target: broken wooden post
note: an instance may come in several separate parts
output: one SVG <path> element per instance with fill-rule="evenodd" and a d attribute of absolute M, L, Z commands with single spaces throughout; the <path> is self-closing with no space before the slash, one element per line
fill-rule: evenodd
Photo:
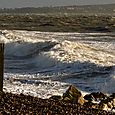
<path fill-rule="evenodd" d="M 4 43 L 0 43 L 0 91 L 3 91 L 3 83 L 4 69 Z"/>

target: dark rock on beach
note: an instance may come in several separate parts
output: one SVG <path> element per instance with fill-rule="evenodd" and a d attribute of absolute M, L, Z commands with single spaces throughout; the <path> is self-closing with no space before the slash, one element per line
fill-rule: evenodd
<path fill-rule="evenodd" d="M 108 97 L 107 99 L 103 100 L 99 103 L 99 108 L 102 109 L 106 108 L 107 110 L 111 110 L 115 109 L 115 97 Z"/>
<path fill-rule="evenodd" d="M 106 95 L 101 92 L 93 92 L 93 93 L 85 95 L 84 98 L 86 100 L 90 101 L 94 101 L 103 100 L 107 98 L 107 95 Z"/>
<path fill-rule="evenodd" d="M 78 103 L 82 105 L 84 104 L 84 99 L 82 94 L 78 89 L 71 85 L 68 89 L 63 95 L 63 100 L 68 101 L 74 103 Z"/>

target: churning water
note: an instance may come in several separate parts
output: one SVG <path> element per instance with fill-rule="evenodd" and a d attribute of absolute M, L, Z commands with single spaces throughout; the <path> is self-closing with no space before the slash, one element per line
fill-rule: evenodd
<path fill-rule="evenodd" d="M 45 32 L 31 31 L 5 30 L 1 30 L 0 35 L 0 41 L 4 41 L 5 45 L 5 60 L 4 87 L 4 91 L 15 93 L 22 93 L 40 97 L 47 98 L 53 95 L 62 95 L 69 85 L 72 84 L 79 88 L 83 92 L 89 93 L 90 92 L 95 92 L 100 91 L 106 93 L 111 93 L 115 92 L 115 37 L 115 33 L 67 33 Z"/>

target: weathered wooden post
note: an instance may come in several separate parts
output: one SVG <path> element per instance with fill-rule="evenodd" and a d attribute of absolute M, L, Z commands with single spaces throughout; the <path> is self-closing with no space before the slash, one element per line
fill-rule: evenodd
<path fill-rule="evenodd" d="M 0 91 L 3 91 L 3 83 L 4 69 L 4 43 L 0 43 Z"/>

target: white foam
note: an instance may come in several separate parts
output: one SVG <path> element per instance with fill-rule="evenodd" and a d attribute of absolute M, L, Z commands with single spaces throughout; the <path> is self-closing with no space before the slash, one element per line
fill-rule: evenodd
<path fill-rule="evenodd" d="M 110 75 L 106 76 L 98 76 L 90 78 L 86 77 L 85 74 L 88 75 L 92 75 L 93 72 L 98 72 L 102 73 L 105 71 L 102 71 L 98 70 L 98 66 L 100 67 L 111 66 L 115 66 L 115 43 L 112 41 L 106 42 L 96 41 L 93 39 L 97 39 L 97 35 L 98 36 L 102 39 L 107 37 L 111 39 L 113 39 L 115 34 L 113 33 L 78 33 L 48 32 L 28 31 L 8 30 L 4 30 L 6 31 L 1 30 L 0 40 L 5 42 L 5 79 L 10 78 L 22 78 L 20 77 L 27 78 L 43 78 L 42 74 L 46 76 L 43 76 L 49 78 L 50 79 L 53 75 L 53 80 L 49 81 L 46 81 L 48 85 L 45 86 L 41 84 L 42 85 L 37 86 L 33 83 L 34 84 L 29 84 L 27 81 L 27 84 L 21 84 L 21 82 L 14 82 L 10 83 L 8 82 L 4 84 L 4 88 L 6 88 L 6 91 L 10 92 L 18 93 L 23 92 L 24 94 L 28 94 L 42 96 L 43 94 L 45 99 L 48 95 L 57 94 L 62 94 L 67 82 L 67 84 L 71 83 L 79 85 L 83 91 L 84 93 L 86 87 L 89 88 L 89 87 L 94 89 L 91 91 L 102 91 L 106 93 L 110 93 L 115 92 L 114 85 L 115 78 L 114 77 Z M 47 50 L 44 50 L 45 47 L 49 46 L 50 41 L 52 44 L 53 42 L 58 44 L 54 46 L 53 46 Z M 50 86 L 51 84 L 55 85 L 51 88 Z M 55 79 L 59 81 L 54 83 Z M 80 79 L 79 75 L 83 75 Z M 64 88 L 61 87 L 63 87 L 63 83 L 65 84 Z M 92 41 L 88 39 L 92 39 L 94 40 Z M 58 85 L 58 89 L 56 89 L 57 87 Z M 47 88 L 48 86 L 48 90 L 47 92 Z M 55 90 L 52 89 L 54 88 Z"/>

